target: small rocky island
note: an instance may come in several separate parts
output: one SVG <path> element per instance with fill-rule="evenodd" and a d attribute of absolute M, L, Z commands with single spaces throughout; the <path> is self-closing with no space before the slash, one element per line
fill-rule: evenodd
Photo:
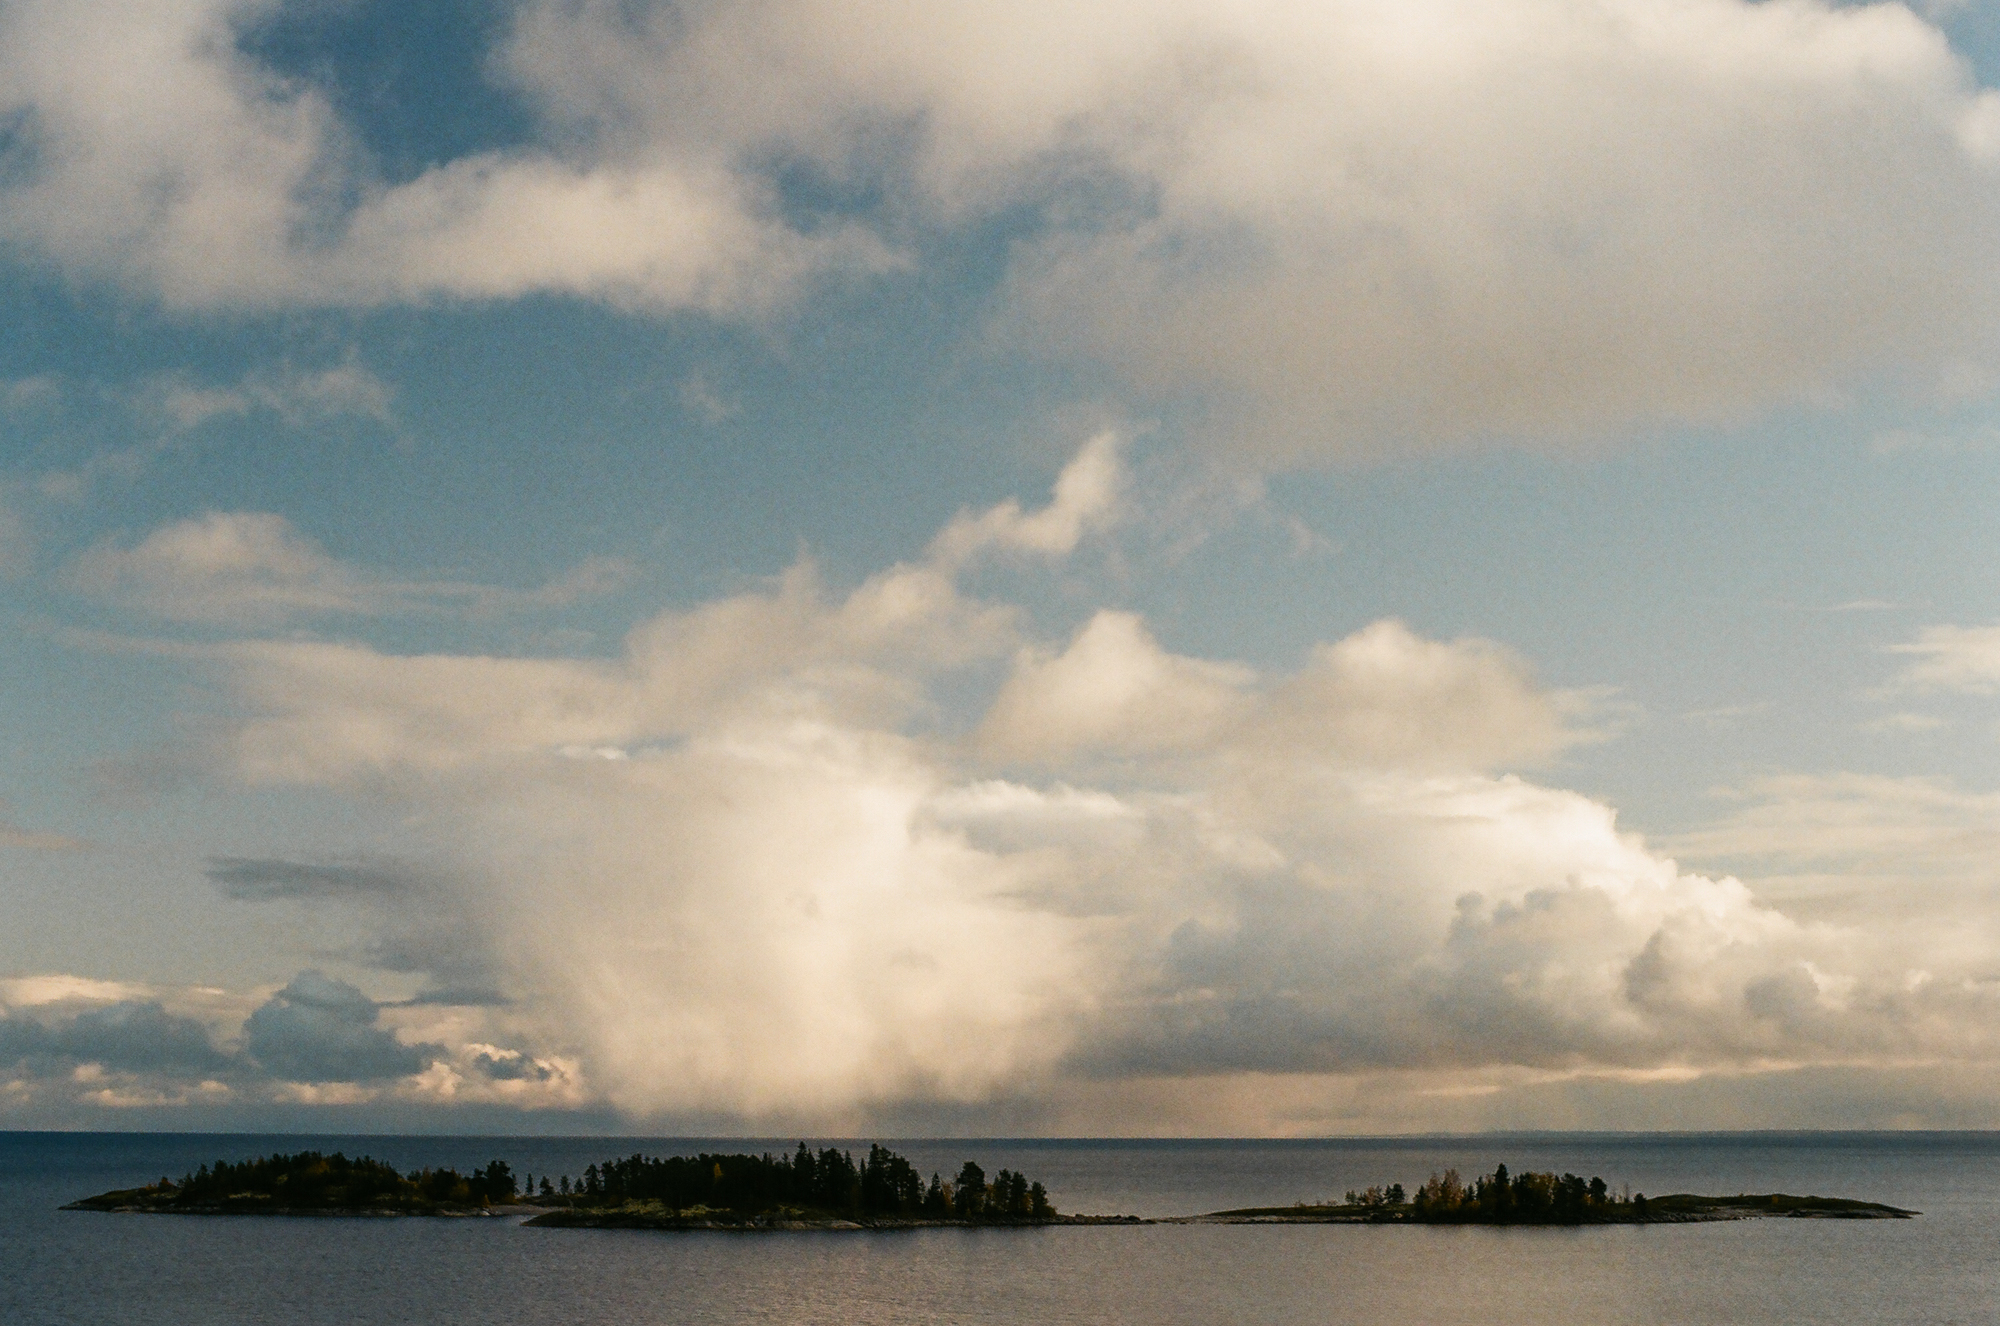
<path fill-rule="evenodd" d="M 1853 1199 L 1771 1194 L 1715 1196 L 1614 1193 L 1601 1178 L 1531 1171 L 1512 1174 L 1503 1165 L 1467 1184 L 1451 1169 L 1407 1193 L 1400 1183 L 1348 1192 L 1342 1201 L 1235 1209 L 1155 1221 L 1131 1216 L 1067 1216 L 1056 1210 L 1043 1183 L 1004 1168 L 991 1177 L 970 1160 L 949 1180 L 934 1172 L 927 1181 L 903 1156 L 877 1144 L 859 1162 L 840 1148 L 808 1149 L 802 1142 L 792 1155 L 706 1153 L 657 1159 L 639 1154 L 588 1166 L 580 1178 L 519 1178 L 499 1159 L 466 1175 L 447 1168 L 400 1171 L 374 1159 L 306 1152 L 203 1167 L 181 1178 L 86 1198 L 63 1209 L 205 1215 L 528 1216 L 524 1224 L 541 1227 L 756 1231 L 1125 1224 L 1311 1224 L 1366 1223 L 1539 1225 L 1668 1224 L 1770 1217 L 1901 1219 L 1915 1211 Z"/>
<path fill-rule="evenodd" d="M 1699 1195 L 1682 1193 L 1649 1198 L 1643 1193 L 1613 1193 L 1601 1178 L 1531 1171 L 1512 1174 L 1504 1164 L 1467 1185 L 1455 1169 L 1432 1175 L 1426 1183 L 1408 1194 L 1400 1183 L 1348 1192 L 1340 1203 L 1303 1203 L 1285 1207 L 1241 1208 L 1191 1218 L 1202 1223 L 1391 1223 L 1525 1225 L 1668 1224 L 1774 1217 L 1850 1219 L 1905 1219 L 1920 1213 L 1887 1205 L 1850 1199 L 1778 1194 Z"/>

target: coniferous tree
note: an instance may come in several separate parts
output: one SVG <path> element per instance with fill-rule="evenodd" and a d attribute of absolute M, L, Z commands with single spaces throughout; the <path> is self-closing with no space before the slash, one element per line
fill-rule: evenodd
<path fill-rule="evenodd" d="M 986 1195 L 986 1181 L 983 1169 L 968 1159 L 962 1166 L 954 1187 L 954 1212 L 962 1218 L 977 1219 L 985 1213 Z"/>
<path fill-rule="evenodd" d="M 794 1196 L 800 1201 L 809 1203 L 815 1194 L 816 1186 L 815 1179 L 816 1173 L 813 1155 L 801 1139 L 792 1161 L 792 1187 Z"/>
<path fill-rule="evenodd" d="M 482 1172 L 483 1194 L 487 1199 L 498 1202 L 511 1199 L 517 1191 L 517 1184 L 510 1167 L 506 1162 L 496 1159 L 488 1164 Z"/>

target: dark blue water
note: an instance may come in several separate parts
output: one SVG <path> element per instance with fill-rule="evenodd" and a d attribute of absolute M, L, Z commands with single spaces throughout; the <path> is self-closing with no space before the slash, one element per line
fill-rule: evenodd
<path fill-rule="evenodd" d="M 62 1202 L 212 1162 L 304 1147 L 372 1154 L 404 1168 L 508 1160 L 516 1171 L 574 1173 L 609 1155 L 788 1148 L 791 1143 L 657 1139 L 365 1138 L 0 1133 L 0 1323 L 626 1323 L 1379 1323 L 1994 1323 L 2000 1309 L 2000 1133 L 1481 1138 L 1286 1142 L 890 1142 L 926 1170 L 954 1171 L 965 1158 L 1043 1178 L 1064 1210 L 1159 1215 L 1322 1198 L 1380 1181 L 1412 1184 L 1449 1165 L 1469 1174 L 1493 1166 L 1577 1171 L 1651 1193 L 1771 1191 L 1863 1197 L 1924 1210 L 1906 1223 L 1773 1220 L 1708 1225 L 1561 1229 L 1173 1226 L 745 1235 L 525 1229 L 508 1220 L 186 1218 L 58 1212 Z"/>

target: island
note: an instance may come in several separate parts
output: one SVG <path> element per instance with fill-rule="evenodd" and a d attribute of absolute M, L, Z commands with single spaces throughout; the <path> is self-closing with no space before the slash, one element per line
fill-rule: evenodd
<path fill-rule="evenodd" d="M 562 1204 L 525 1222 L 540 1227 L 775 1230 L 912 1228 L 946 1226 L 1016 1226 L 1136 1222 L 1132 1217 L 1066 1216 L 1055 1209 L 1043 1184 L 1003 1167 L 990 1180 L 981 1166 L 968 1159 L 949 1181 L 934 1171 L 927 1181 L 907 1159 L 876 1143 L 858 1164 L 851 1153 L 833 1147 L 812 1151 L 802 1141 L 792 1155 L 707 1154 L 656 1159 L 638 1155 L 589 1167 L 578 1184 L 564 1179 L 553 1189 L 545 1177 L 534 1200 Z"/>
<path fill-rule="evenodd" d="M 1602 1178 L 1497 1168 L 1467 1184 L 1451 1169 L 1408 1192 L 1399 1182 L 1346 1193 L 1342 1200 L 1243 1208 L 1161 1219 L 1060 1213 L 1042 1183 L 1003 1167 L 992 1177 L 969 1159 L 949 1181 L 934 1171 L 927 1180 L 906 1158 L 873 1143 L 861 1160 L 838 1148 L 809 1149 L 802 1141 L 790 1155 L 713 1153 L 655 1158 L 639 1154 L 590 1165 L 579 1178 L 521 1177 L 500 1159 L 466 1175 L 447 1168 L 400 1171 L 380 1161 L 310 1151 L 202 1166 L 177 1182 L 165 1177 L 146 1187 L 116 1190 L 71 1203 L 68 1210 L 206 1215 L 524 1216 L 531 1227 L 762 1231 L 1138 1224 L 1461 1224 L 1551 1226 L 1688 1223 L 1756 1218 L 1903 1219 L 1918 1212 L 1855 1199 L 1770 1193 L 1723 1196 L 1613 1192 Z"/>
<path fill-rule="evenodd" d="M 1855 1199 L 1770 1193 L 1711 1196 L 1681 1193 L 1649 1198 L 1643 1193 L 1613 1193 L 1603 1179 L 1566 1173 L 1524 1171 L 1512 1175 L 1503 1164 L 1466 1184 L 1455 1169 L 1432 1175 L 1426 1183 L 1410 1193 L 1399 1183 L 1347 1192 L 1342 1201 L 1225 1210 L 1183 1219 L 1191 1223 L 1391 1223 L 1514 1225 L 1672 1224 L 1777 1217 L 1836 1219 L 1906 1219 L 1919 1212 Z"/>
<path fill-rule="evenodd" d="M 406 1174 L 371 1158 L 305 1151 L 232 1163 L 218 1160 L 174 1181 L 164 1176 L 146 1187 L 111 1191 L 66 1205 L 63 1209 L 206 1215 L 504 1215 L 523 1209 L 513 1205 L 518 1186 L 510 1167 L 499 1159 L 468 1175 L 446 1168 L 412 1170 Z"/>
<path fill-rule="evenodd" d="M 689 1229 L 909 1228 L 926 1226 L 1130 1223 L 1133 1217 L 1066 1216 L 1054 1209 L 1044 1184 L 1003 1167 L 989 1180 L 983 1168 L 968 1159 L 950 1181 L 934 1172 L 927 1182 L 905 1158 L 876 1143 L 858 1164 L 851 1153 L 830 1147 L 814 1152 L 802 1143 L 792 1156 L 708 1153 L 654 1159 L 640 1154 L 588 1166 L 579 1178 L 517 1179 L 507 1162 L 496 1160 L 468 1175 L 446 1168 L 400 1171 L 378 1160 L 307 1152 L 202 1166 L 177 1181 L 164 1177 L 145 1187 L 115 1190 L 68 1204 L 66 1210 L 207 1215 L 527 1215 L 532 1226 Z"/>

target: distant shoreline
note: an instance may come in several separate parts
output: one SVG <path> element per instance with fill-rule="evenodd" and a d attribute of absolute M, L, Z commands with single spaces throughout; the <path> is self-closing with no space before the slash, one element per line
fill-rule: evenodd
<path fill-rule="evenodd" d="M 1517 1228 L 1573 1228 L 1587 1226 L 1709 1223 L 1763 1218 L 1852 1219 L 1910 1219 L 1920 1212 L 1850 1199 L 1772 1194 L 1717 1196 L 1674 1194 L 1655 1199 L 1643 1210 L 1620 1209 L 1575 1219 L 1483 1218 L 1475 1214 L 1445 1219 L 1420 1219 L 1406 1210 L 1384 1210 L 1349 1204 L 1231 1209 L 1195 1215 L 1155 1217 L 1074 1215 L 978 1223 L 961 1220 L 883 1217 L 839 1218 L 734 1217 L 729 1213 L 681 1212 L 652 1208 L 559 1208 L 522 1222 L 533 1227 L 755 1232 L 1131 1225 L 1472 1225 Z"/>
<path fill-rule="evenodd" d="M 1577 1220 L 1480 1219 L 1422 1220 L 1400 1211 L 1371 1210 L 1347 1205 L 1241 1208 L 1186 1216 L 1079 1215 L 982 1221 L 931 1218 L 775 1216 L 653 1209 L 546 1207 L 524 1204 L 418 1209 L 384 1207 L 308 1208 L 167 1205 L 136 1200 L 134 1190 L 103 1194 L 64 1205 L 60 1210 L 108 1213 L 299 1218 L 425 1218 L 520 1219 L 522 1227 L 743 1232 L 884 1231 L 949 1228 L 1016 1229 L 1073 1226 L 1203 1225 L 1470 1225 L 1534 1228 L 1705 1223 L 1770 1218 L 1850 1220 L 1910 1219 L 1921 1212 L 1858 1200 L 1777 1194 L 1722 1196 L 1675 1194 L 1656 1199 L 1646 1213 L 1622 1213 Z"/>
<path fill-rule="evenodd" d="M 166 1177 L 143 1187 L 114 1190 L 67 1204 L 64 1210 L 141 1214 L 479 1218 L 513 1218 L 528 1227 L 760 1232 L 1181 1224 L 1403 1224 L 1543 1227 L 1699 1223 L 1759 1218 L 1907 1219 L 1918 1212 L 1855 1199 L 1773 1193 L 1711 1196 L 1682 1193 L 1652 1198 L 1569 1172 L 1510 1172 L 1504 1164 L 1467 1182 L 1452 1168 L 1407 1191 L 1400 1182 L 1348 1191 L 1343 1200 L 1230 1209 L 1189 1216 L 1078 1215 L 1057 1211 L 1043 1184 L 1004 1168 L 991 1179 L 969 1159 L 950 1182 L 933 1172 L 928 1183 L 907 1160 L 879 1144 L 870 1144 L 862 1163 L 835 1147 L 813 1152 L 800 1142 L 794 1155 L 706 1153 L 657 1159 L 640 1154 L 590 1165 L 579 1179 L 518 1176 L 498 1158 L 465 1175 L 449 1168 L 400 1171 L 374 1158 L 307 1152 L 204 1165 L 176 1181 Z"/>

